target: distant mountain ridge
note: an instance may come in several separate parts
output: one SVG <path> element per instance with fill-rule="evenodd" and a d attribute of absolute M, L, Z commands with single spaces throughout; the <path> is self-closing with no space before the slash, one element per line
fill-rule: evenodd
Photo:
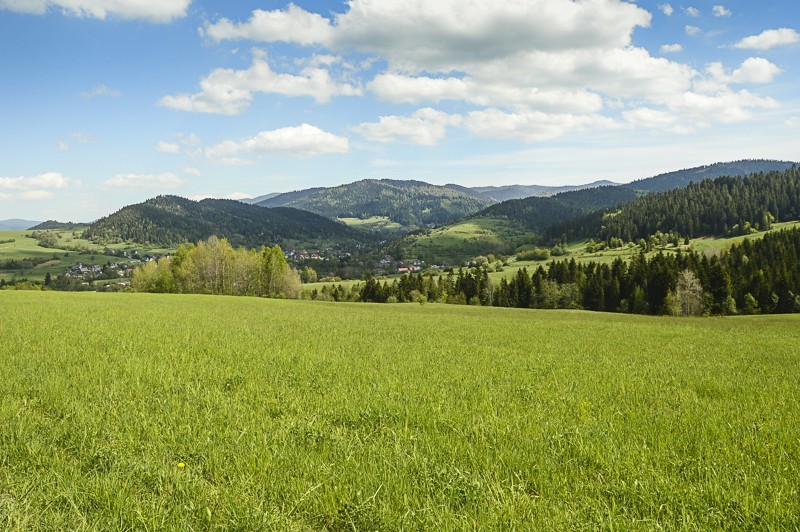
<path fill-rule="evenodd" d="M 616 186 L 620 184 L 606 180 L 602 180 L 580 185 L 549 186 L 541 185 L 517 185 L 497 186 L 475 187 L 460 187 L 457 185 L 444 185 L 448 187 L 459 187 L 459 189 L 465 188 L 480 197 L 495 202 L 501 202 L 516 199 L 521 199 L 529 197 L 549 197 L 560 193 L 580 190 L 597 188 L 603 186 Z"/>
<path fill-rule="evenodd" d="M 409 230 L 444 224 L 475 214 L 490 204 L 489 200 L 482 199 L 458 190 L 414 180 L 367 179 L 329 188 L 314 188 L 281 194 L 260 202 L 256 205 L 269 208 L 285 206 L 306 210 L 332 219 L 347 218 L 368 219 L 374 217 L 386 217 Z"/>
<path fill-rule="evenodd" d="M 696 183 L 701 181 L 726 176 L 741 177 L 762 172 L 785 171 L 798 163 L 789 161 L 767 160 L 752 159 L 717 163 L 665 173 L 652 177 L 633 181 L 622 186 L 637 190 L 649 192 L 659 192 L 677 188 L 684 188 L 692 182 Z"/>
<path fill-rule="evenodd" d="M 330 240 L 358 242 L 365 240 L 365 235 L 342 224 L 313 213 L 292 208 L 267 209 L 233 200 L 207 199 L 198 202 L 176 196 L 159 196 L 138 204 L 128 206 L 93 223 L 84 234 L 86 238 L 104 242 L 127 241 L 168 247 L 188 242 L 196 242 L 214 235 L 227 238 L 234 246 L 256 247 L 293 242 L 312 243 Z"/>
<path fill-rule="evenodd" d="M 41 223 L 42 222 L 37 221 L 33 221 L 20 219 L 9 219 L 7 220 L 0 220 L 0 230 L 9 231 L 16 231 L 27 230 Z"/>

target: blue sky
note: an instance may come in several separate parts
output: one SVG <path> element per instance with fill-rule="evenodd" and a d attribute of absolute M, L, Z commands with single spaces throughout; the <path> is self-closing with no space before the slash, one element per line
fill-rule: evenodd
<path fill-rule="evenodd" d="M 158 194 L 237 198 L 318 186 L 331 186 L 366 178 L 400 178 L 471 186 L 513 184 L 580 184 L 603 178 L 623 182 L 681 168 L 746 158 L 800 159 L 800 14 L 791 1 L 692 0 L 688 2 L 595 0 L 394 0 L 215 2 L 195 0 L 0 0 L 0 219 L 13 218 L 89 221 Z"/>

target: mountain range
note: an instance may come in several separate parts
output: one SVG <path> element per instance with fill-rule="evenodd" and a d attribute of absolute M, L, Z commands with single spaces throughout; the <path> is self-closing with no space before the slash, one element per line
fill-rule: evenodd
<path fill-rule="evenodd" d="M 31 228 L 41 223 L 42 222 L 37 221 L 33 221 L 20 219 L 10 219 L 6 220 L 0 220 L 0 230 L 7 231 L 17 231 L 26 230 Z"/>

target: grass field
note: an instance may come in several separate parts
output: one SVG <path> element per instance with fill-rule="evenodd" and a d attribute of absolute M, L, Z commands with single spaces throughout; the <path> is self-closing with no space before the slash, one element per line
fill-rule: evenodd
<path fill-rule="evenodd" d="M 533 238 L 531 233 L 502 219 L 488 218 L 474 218 L 435 229 L 428 234 L 409 236 L 403 244 L 404 251 L 407 256 L 422 257 L 427 263 L 439 263 L 446 262 L 458 264 L 469 258 L 489 253 L 498 254 L 510 254 L 520 245 Z"/>
<path fill-rule="evenodd" d="M 614 529 L 795 529 L 800 526 L 800 385 L 800 316 L 677 319 L 562 311 L 540 311 L 436 305 L 340 304 L 205 296 L 1 292 L 0 305 L 0 529 L 104 530 L 108 529 L 373 530 L 517 529 L 522 530 Z"/>

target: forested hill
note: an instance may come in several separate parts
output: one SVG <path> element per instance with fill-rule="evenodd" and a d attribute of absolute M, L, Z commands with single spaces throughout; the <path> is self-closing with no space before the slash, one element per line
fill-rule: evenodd
<path fill-rule="evenodd" d="M 784 171 L 792 167 L 793 162 L 769 160 L 739 160 L 741 161 L 719 163 L 671 172 L 652 177 L 631 182 L 624 186 L 637 190 L 649 192 L 659 192 L 688 186 L 692 182 L 696 183 L 705 180 L 726 176 L 745 176 L 762 172 Z"/>
<path fill-rule="evenodd" d="M 539 231 L 553 224 L 582 217 L 588 213 L 602 208 L 616 206 L 632 201 L 637 198 L 637 193 L 633 190 L 625 187 L 615 186 L 603 186 L 596 188 L 564 192 L 551 197 L 530 197 L 522 199 L 510 200 L 493 205 L 480 212 L 478 216 L 507 219 L 533 231 Z"/>
<path fill-rule="evenodd" d="M 491 203 L 459 191 L 418 181 L 384 180 L 364 180 L 331 188 L 313 189 L 283 194 L 259 203 L 262 207 L 289 206 L 305 210 L 331 218 L 353 218 L 366 219 L 376 216 L 386 217 L 408 229 L 414 229 L 444 224 L 473 215 Z"/>
<path fill-rule="evenodd" d="M 290 242 L 321 243 L 332 240 L 353 242 L 363 240 L 364 235 L 342 224 L 312 213 L 291 208 L 268 209 L 231 200 L 208 199 L 198 202 L 175 196 L 160 196 L 138 204 L 129 206 L 92 224 L 85 233 L 85 237 L 104 243 L 130 241 L 142 244 L 169 246 L 206 239 L 213 235 L 226 238 L 235 246 L 258 247 L 262 245 Z"/>
<path fill-rule="evenodd" d="M 76 228 L 85 227 L 91 224 L 87 223 L 61 222 L 54 220 L 47 220 L 49 221 L 42 222 L 30 228 L 32 230 L 72 230 Z"/>
<path fill-rule="evenodd" d="M 676 232 L 683 237 L 718 236 L 746 234 L 755 229 L 767 229 L 773 221 L 790 221 L 800 219 L 800 170 L 793 167 L 785 171 L 754 174 L 746 177 L 725 177 L 694 183 L 686 188 L 646 195 L 622 207 L 619 211 L 611 213 L 599 211 L 582 218 L 553 226 L 547 230 L 546 236 L 556 238 L 565 236 L 569 239 L 591 236 L 606 240 L 616 237 L 629 241 L 647 238 L 659 231 L 663 233 Z"/>

